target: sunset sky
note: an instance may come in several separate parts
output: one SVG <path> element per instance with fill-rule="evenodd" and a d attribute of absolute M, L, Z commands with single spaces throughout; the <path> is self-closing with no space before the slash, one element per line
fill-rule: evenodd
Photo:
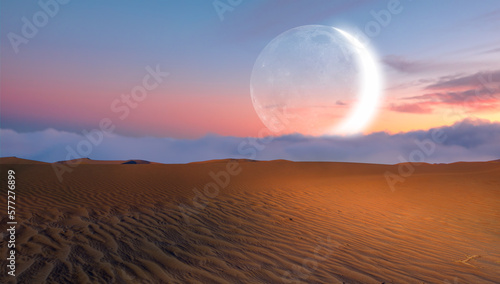
<path fill-rule="evenodd" d="M 427 1 L 300 1 L 74 1 L 41 0 L 36 1 L 2 1 L 0 5 L 0 45 L 1 91 L 0 98 L 1 156 L 16 156 L 48 161 L 62 160 L 67 156 L 65 146 L 75 144 L 83 137 L 82 131 L 98 128 L 102 119 L 109 119 L 115 127 L 112 137 L 94 149 L 90 158 L 155 158 L 153 154 L 140 152 L 137 147 L 175 151 L 179 156 L 168 155 L 155 159 L 161 162 L 178 162 L 238 156 L 234 141 L 257 136 L 264 127 L 253 107 L 249 91 L 250 77 L 254 63 L 261 50 L 276 36 L 289 29 L 303 25 L 326 25 L 340 28 L 367 40 L 379 60 L 384 80 L 384 97 L 377 115 L 360 139 L 370 140 L 377 135 L 384 135 L 394 143 L 395 139 L 434 128 L 450 126 L 465 119 L 467 125 L 476 125 L 475 131 L 483 127 L 499 132 L 494 138 L 488 137 L 488 144 L 500 137 L 500 3 L 495 1 Z M 136 87 L 145 84 L 143 78 L 154 69 L 169 75 L 148 83 L 155 85 L 145 96 L 125 113 L 121 99 Z M 276 150 L 276 155 L 263 155 L 256 158 L 287 158 L 299 160 L 319 159 L 320 154 L 305 154 Z M 465 154 L 462 159 L 479 159 L 500 158 L 499 147 L 492 146 L 479 155 Z M 387 12 L 391 8 L 399 10 L 383 23 L 376 23 L 381 11 Z M 119 140 L 122 154 L 106 151 L 111 139 Z M 462 156 L 450 153 L 450 157 L 432 157 L 429 161 L 452 161 Z M 352 158 L 333 155 L 329 159 L 364 161 L 361 156 Z M 397 162 L 396 153 L 389 158 L 379 162 Z M 200 152 L 194 156 L 191 150 L 195 144 Z M 191 152 L 184 159 L 179 157 L 185 152 Z M 369 161 L 376 162 L 378 158 L 375 154 Z"/>

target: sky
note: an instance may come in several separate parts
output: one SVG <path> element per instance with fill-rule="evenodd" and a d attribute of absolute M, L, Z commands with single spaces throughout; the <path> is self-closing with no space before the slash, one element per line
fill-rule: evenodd
<path fill-rule="evenodd" d="M 15 156 L 52 162 L 70 157 L 68 148 L 81 149 L 79 153 L 97 159 L 145 158 L 161 162 L 185 162 L 216 158 L 251 156 L 258 159 L 326 160 L 396 163 L 400 155 L 407 157 L 412 150 L 405 139 L 424 139 L 423 132 L 432 137 L 432 129 L 445 129 L 453 140 L 442 144 L 447 150 L 428 158 L 429 161 L 480 160 L 500 158 L 498 147 L 490 146 L 500 144 L 499 135 L 481 134 L 476 131 L 498 131 L 500 120 L 500 2 L 494 1 L 431 1 L 390 0 L 386 1 L 248 1 L 242 0 L 188 1 L 96 1 L 41 0 L 37 1 L 0 1 L 0 156 Z M 249 88 L 252 69 L 259 54 L 273 38 L 288 30 L 303 25 L 322 25 L 340 28 L 361 39 L 373 51 L 383 79 L 383 95 L 371 124 L 356 138 L 311 137 L 305 132 L 275 138 L 255 155 L 244 155 L 237 149 L 239 144 L 269 134 L 253 106 Z M 78 142 L 90 139 L 84 134 L 104 128 L 112 131 L 101 142 L 92 144 Z M 492 140 L 470 145 L 452 132 L 478 135 Z M 394 147 L 369 147 L 371 139 Z M 370 149 L 370 154 L 363 158 L 362 151 L 352 145 Z M 374 155 L 385 150 L 390 158 Z M 120 152 L 109 149 L 111 141 Z M 92 145 L 91 151 L 83 151 L 85 145 Z"/>

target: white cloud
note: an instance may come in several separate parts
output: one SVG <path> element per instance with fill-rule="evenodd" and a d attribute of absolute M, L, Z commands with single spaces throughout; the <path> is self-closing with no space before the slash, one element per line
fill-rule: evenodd
<path fill-rule="evenodd" d="M 500 158 L 500 123 L 492 123 L 485 121 L 466 120 L 453 126 L 442 127 L 425 131 L 416 131 L 391 135 L 383 132 L 351 138 L 327 137 L 310 137 L 299 135 L 291 135 L 275 137 L 266 142 L 255 138 L 244 138 L 209 135 L 199 139 L 181 139 L 146 137 L 139 138 L 114 135 L 104 137 L 99 145 L 93 147 L 89 154 L 85 153 L 90 142 L 83 135 L 50 129 L 35 132 L 21 133 L 7 129 L 0 129 L 1 145 L 1 157 L 11 156 L 42 161 L 52 162 L 77 157 L 67 154 L 73 151 L 81 156 L 99 160 L 116 160 L 139 159 L 165 163 L 184 163 L 204 160 L 230 158 L 246 158 L 262 160 L 285 159 L 296 161 L 329 161 L 383 163 L 390 164 L 401 162 L 401 157 L 408 159 L 413 151 L 421 151 L 416 142 L 432 138 L 432 133 L 439 130 L 446 135 L 444 141 L 435 144 L 435 150 L 430 154 L 425 156 L 424 162 L 435 163 L 444 162 L 494 160 Z"/>

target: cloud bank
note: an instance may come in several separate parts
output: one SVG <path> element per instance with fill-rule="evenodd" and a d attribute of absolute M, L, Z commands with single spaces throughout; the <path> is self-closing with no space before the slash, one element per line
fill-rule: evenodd
<path fill-rule="evenodd" d="M 445 163 L 459 161 L 484 161 L 500 159 L 500 123 L 493 123 L 482 120 L 465 120 L 453 125 L 428 130 L 394 134 L 382 132 L 351 138 L 329 137 L 311 137 L 299 135 L 289 135 L 276 137 L 254 138 L 247 138 L 210 135 L 195 140 L 147 137 L 140 138 L 115 135 L 104 135 L 97 145 L 90 143 L 98 141 L 99 135 L 87 137 L 83 135 L 51 129 L 28 133 L 20 133 L 7 129 L 0 129 L 1 157 L 16 156 L 22 158 L 50 162 L 81 157 L 87 157 L 98 160 L 117 160 L 140 159 L 164 163 L 183 163 L 206 160 L 229 158 L 242 158 L 262 160 L 285 159 L 296 161 L 333 161 L 395 164 L 410 159 L 415 151 L 419 152 L 423 144 L 428 146 L 433 143 L 433 151 L 421 156 L 422 162 L 437 163 Z"/>
<path fill-rule="evenodd" d="M 434 112 L 436 107 L 459 107 L 464 110 L 476 112 L 489 111 L 496 111 L 500 109 L 500 70 L 489 72 L 479 72 L 472 75 L 459 76 L 459 77 L 450 76 L 442 77 L 436 82 L 427 86 L 425 90 L 429 92 L 422 95 L 414 96 L 403 98 L 405 102 L 401 104 L 392 104 L 389 109 L 397 112 L 416 113 L 425 114 Z"/>

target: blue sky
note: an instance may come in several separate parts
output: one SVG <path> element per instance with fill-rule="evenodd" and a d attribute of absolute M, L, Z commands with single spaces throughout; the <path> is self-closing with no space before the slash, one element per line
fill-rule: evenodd
<path fill-rule="evenodd" d="M 473 81 L 482 74 L 493 74 L 491 83 L 495 92 L 500 92 L 500 36 L 500 3 L 496 1 L 412 1 L 408 0 L 394 1 L 236 1 L 69 1 L 65 5 L 53 0 L 39 1 L 1 1 L 0 6 L 0 53 L 1 67 L 0 128 L 18 133 L 32 133 L 49 129 L 81 135 L 83 130 L 95 128 L 101 119 L 109 116 L 112 102 L 141 82 L 147 66 L 160 66 L 170 76 L 149 94 L 147 99 L 124 121 L 116 120 L 116 135 L 181 139 L 201 139 L 207 135 L 254 137 L 264 126 L 255 112 L 250 99 L 249 82 L 253 65 L 260 52 L 273 38 L 287 30 L 302 25 L 325 25 L 338 27 L 358 36 L 365 36 L 383 68 L 386 88 L 378 116 L 364 135 L 382 131 L 390 134 L 450 125 L 464 118 L 477 118 L 500 122 L 499 99 L 494 99 L 467 106 L 460 117 L 450 121 L 441 118 L 444 110 L 461 104 L 478 82 L 457 86 L 465 80 Z M 31 21 L 47 5 L 53 8 L 55 2 L 59 11 L 25 43 L 20 44 L 16 53 L 8 34 L 22 35 L 23 17 Z M 379 33 L 367 36 L 366 27 L 377 22 L 377 15 L 391 15 L 387 23 L 378 23 Z M 430 90 L 430 86 L 443 83 L 455 88 Z M 221 14 L 216 7 L 230 8 Z M 393 14 L 390 7 L 395 7 L 400 12 Z M 2 147 L 2 152 L 14 152 Z"/>

